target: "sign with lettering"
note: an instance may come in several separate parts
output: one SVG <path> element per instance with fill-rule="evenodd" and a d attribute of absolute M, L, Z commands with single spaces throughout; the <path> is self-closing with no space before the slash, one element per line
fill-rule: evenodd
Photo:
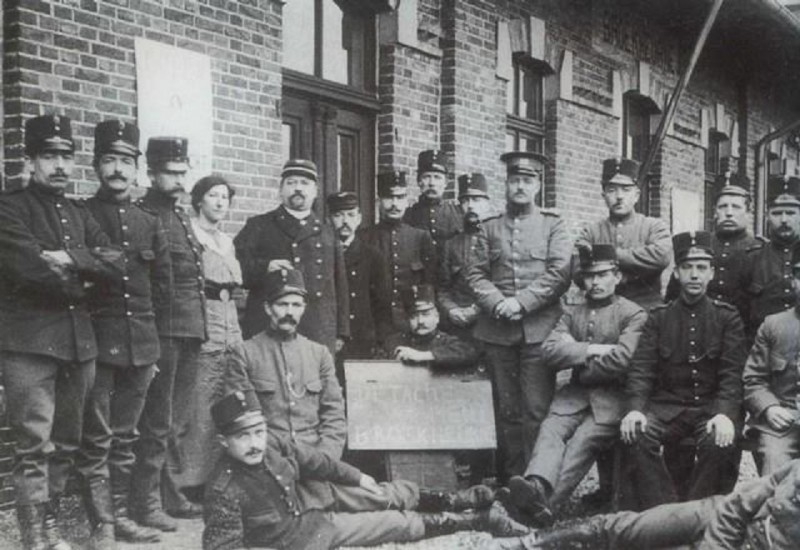
<path fill-rule="evenodd" d="M 496 448 L 496 438 L 491 386 L 489 380 L 470 374 L 441 373 L 426 366 L 409 366 L 396 361 L 377 361 L 348 361 L 344 364 L 347 392 L 348 447 L 355 450 L 439 450 Z"/>

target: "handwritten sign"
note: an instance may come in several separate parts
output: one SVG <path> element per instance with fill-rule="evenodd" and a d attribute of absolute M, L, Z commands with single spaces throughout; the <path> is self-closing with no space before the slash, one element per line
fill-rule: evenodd
<path fill-rule="evenodd" d="M 459 375 L 436 372 L 425 366 L 408 366 L 396 361 L 349 361 L 344 364 L 347 390 L 348 446 L 355 450 L 428 450 L 483 449 L 496 448 L 496 435 L 490 382 L 474 375 Z"/>

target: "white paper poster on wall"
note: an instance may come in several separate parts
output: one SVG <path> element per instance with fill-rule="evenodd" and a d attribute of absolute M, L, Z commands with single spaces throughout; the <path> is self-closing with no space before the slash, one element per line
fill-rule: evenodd
<path fill-rule="evenodd" d="M 148 139 L 155 136 L 188 136 L 191 168 L 186 181 L 186 188 L 188 192 L 196 180 L 212 172 L 213 133 L 213 117 L 211 67 L 210 56 L 144 39 L 136 38 L 135 45 L 138 110 L 138 124 L 141 134 L 141 148 L 144 153 Z M 146 172 L 146 163 L 143 158 L 140 164 L 139 185 L 150 186 Z"/>
<path fill-rule="evenodd" d="M 671 218 L 672 234 L 689 231 L 696 231 L 704 229 L 704 221 L 702 216 L 703 200 L 702 196 L 697 192 L 674 188 L 673 187 L 671 199 L 672 206 L 671 211 Z"/>

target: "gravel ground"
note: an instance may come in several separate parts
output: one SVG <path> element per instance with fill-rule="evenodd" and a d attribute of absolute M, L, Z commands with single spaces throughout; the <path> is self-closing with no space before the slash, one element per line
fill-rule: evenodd
<path fill-rule="evenodd" d="M 452 549 L 473 550 L 483 550 L 490 544 L 491 537 L 484 533 L 465 532 L 452 535 L 405 544 L 389 544 L 380 546 L 378 550 L 448 550 Z M 202 520 L 186 520 L 179 522 L 179 532 L 164 534 L 162 542 L 158 544 L 137 545 L 118 543 L 118 550 L 196 550 L 201 548 Z M 67 518 L 67 536 L 75 549 L 87 549 L 88 527 L 77 497 L 72 497 L 64 503 L 64 512 Z M 582 482 L 566 509 L 561 512 L 561 519 L 567 520 L 586 516 L 589 512 L 580 501 L 580 496 L 594 491 L 598 485 L 594 468 Z M 21 550 L 15 516 L 13 510 L 0 512 L 0 550 Z M 756 477 L 756 470 L 750 453 L 745 451 L 740 470 L 740 481 Z"/>

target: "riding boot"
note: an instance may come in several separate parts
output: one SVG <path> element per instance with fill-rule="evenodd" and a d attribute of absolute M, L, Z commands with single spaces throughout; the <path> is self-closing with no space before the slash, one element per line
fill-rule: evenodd
<path fill-rule="evenodd" d="M 91 528 L 91 545 L 94 550 L 114 550 L 116 547 L 114 533 L 114 518 L 113 507 L 108 479 L 102 477 L 93 479 L 85 483 L 82 496 L 86 512 Z"/>
<path fill-rule="evenodd" d="M 472 530 L 490 532 L 493 536 L 504 537 L 521 536 L 531 532 L 528 528 L 518 523 L 509 517 L 500 503 L 495 503 L 487 509 L 475 511 L 428 513 L 419 513 L 425 526 L 425 538 L 441 536 L 465 530 Z"/>
<path fill-rule="evenodd" d="M 128 506 L 128 498 L 127 494 L 119 493 L 114 493 L 112 497 L 114 508 L 114 517 L 115 523 L 114 528 L 116 539 L 119 540 L 132 543 L 153 543 L 160 542 L 160 531 L 147 527 L 139 525 L 129 517 Z"/>
<path fill-rule="evenodd" d="M 436 491 L 421 489 L 420 492 L 419 502 L 416 509 L 421 512 L 460 511 L 470 509 L 479 509 L 488 508 L 495 499 L 495 495 L 494 490 L 484 485 L 476 485 L 464 490 L 454 492 Z"/>

